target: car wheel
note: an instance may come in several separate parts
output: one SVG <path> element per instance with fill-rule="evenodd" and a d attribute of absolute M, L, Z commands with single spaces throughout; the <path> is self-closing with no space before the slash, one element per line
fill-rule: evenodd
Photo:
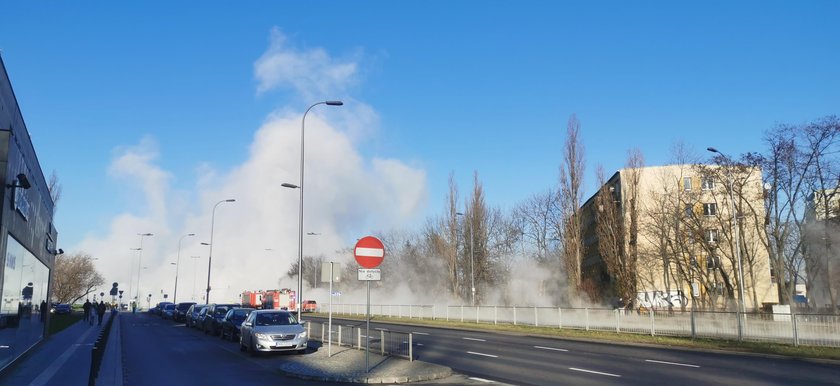
<path fill-rule="evenodd" d="M 259 355 L 259 351 L 255 348 L 253 341 L 248 347 L 249 354 L 253 357 L 255 357 Z"/>

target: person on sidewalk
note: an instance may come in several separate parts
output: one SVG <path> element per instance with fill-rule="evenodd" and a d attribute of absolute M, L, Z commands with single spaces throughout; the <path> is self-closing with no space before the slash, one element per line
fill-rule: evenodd
<path fill-rule="evenodd" d="M 83 306 L 84 314 L 84 321 L 89 321 L 91 325 L 92 323 L 90 316 L 92 311 L 92 305 L 89 299 L 86 299 L 86 301 Z"/>
<path fill-rule="evenodd" d="M 100 301 L 100 302 L 97 307 L 98 325 L 101 326 L 104 315 L 105 314 L 106 308 L 104 301 Z"/>

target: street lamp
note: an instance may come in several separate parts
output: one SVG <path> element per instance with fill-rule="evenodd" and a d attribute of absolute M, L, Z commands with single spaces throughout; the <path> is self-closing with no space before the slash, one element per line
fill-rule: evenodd
<path fill-rule="evenodd" d="M 172 263 L 176 266 L 176 272 L 174 289 L 173 294 L 173 303 L 177 303 L 177 294 L 178 278 L 180 263 L 180 258 L 181 244 L 184 238 L 187 237 L 195 236 L 194 232 L 182 236 L 179 240 L 178 246 L 178 250 L 176 263 Z"/>
<path fill-rule="evenodd" d="M 743 268 L 740 246 L 740 240 L 737 211 L 734 199 L 734 182 L 732 174 L 733 162 L 731 158 L 713 147 L 707 147 L 708 152 L 716 153 L 722 156 L 728 163 L 727 172 L 729 183 L 729 191 L 733 221 L 733 233 L 735 240 L 736 260 L 740 285 L 739 286 L 739 291 L 741 311 L 744 315 L 746 312 L 745 306 Z"/>
<path fill-rule="evenodd" d="M 192 296 L 191 300 L 196 300 L 196 282 L 197 266 L 197 261 L 198 260 L 194 261 L 194 278 Z M 191 259 L 199 259 L 202 257 L 200 256 L 191 256 Z"/>
<path fill-rule="evenodd" d="M 476 290 L 474 280 L 474 256 L 473 252 L 474 248 L 473 238 L 473 228 L 471 223 L 470 228 L 470 254 L 471 276 L 471 287 L 472 301 L 472 305 L 475 306 L 476 302 Z M 466 222 L 466 217 L 464 213 L 460 212 L 456 212 L 456 216 L 463 216 Z"/>
<path fill-rule="evenodd" d="M 140 236 L 140 246 L 138 249 L 139 253 L 138 254 L 138 271 L 137 286 L 137 290 L 135 298 L 139 297 L 140 289 L 140 281 L 142 261 L 143 242 L 143 238 L 153 236 L 153 233 L 139 233 L 136 235 Z"/>
<path fill-rule="evenodd" d="M 305 119 L 309 111 L 315 106 L 323 104 L 331 106 L 343 106 L 343 101 L 320 101 L 309 106 L 302 117 L 301 130 L 300 174 L 300 180 L 299 185 L 284 183 L 281 186 L 294 189 L 300 189 L 299 216 L 299 242 L 298 249 L 299 259 L 298 290 L 296 296 L 296 304 L 298 321 L 301 317 L 302 287 L 302 269 L 304 222 L 304 186 L 305 136 Z"/>
<path fill-rule="evenodd" d="M 227 200 L 222 200 L 216 203 L 214 206 L 211 217 L 211 236 L 209 245 L 210 247 L 208 262 L 208 273 L 205 303 L 209 304 L 210 283 L 210 279 L 212 263 L 212 258 L 213 238 L 214 232 L 215 212 L 216 208 L 222 203 L 229 202 L 235 202 L 235 199 L 225 199 Z"/>
<path fill-rule="evenodd" d="M 133 270 L 133 266 L 129 262 L 130 270 L 130 274 L 128 280 L 129 285 L 128 294 L 129 299 L 131 299 L 131 294 L 134 292 L 132 291 L 133 287 L 134 280 L 133 278 L 134 274 Z M 140 248 L 130 248 L 130 250 L 138 252 L 142 249 Z M 135 296 L 135 298 L 134 297 L 136 303 L 137 300 Z"/>

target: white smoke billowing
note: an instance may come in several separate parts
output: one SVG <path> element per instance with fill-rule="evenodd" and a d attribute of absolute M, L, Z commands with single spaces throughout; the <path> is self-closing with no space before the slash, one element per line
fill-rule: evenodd
<path fill-rule="evenodd" d="M 237 301 L 242 290 L 277 288 L 279 278 L 285 287 L 295 288 L 298 280 L 286 277 L 286 272 L 297 259 L 299 190 L 280 187 L 283 182 L 299 184 L 301 117 L 306 106 L 284 106 L 272 112 L 254 134 L 248 158 L 243 163 L 218 171 L 205 165 L 211 160 L 197 160 L 196 185 L 187 191 L 174 190 L 170 183 L 178 178 L 161 165 L 159 150 L 153 137 L 143 138 L 138 145 L 117 149 L 109 169 L 109 176 L 126 187 L 126 202 L 133 204 L 131 208 L 114 216 L 105 234 L 89 234 L 72 250 L 86 252 L 97 258 L 96 265 L 107 281 L 105 293 L 112 282 L 118 282 L 128 298 L 129 288 L 145 304 L 147 294 L 152 294 L 152 303 L 162 300 L 162 292 L 172 296 L 176 273 L 178 268 L 178 301 L 202 299 L 207 282 L 209 246 L 200 245 L 211 241 L 211 221 L 213 226 L 211 301 Z M 413 221 L 422 214 L 427 198 L 425 171 L 395 159 L 365 158 L 361 151 L 363 139 L 379 121 L 374 110 L 360 102 L 347 98 L 345 92 L 356 80 L 357 64 L 350 61 L 340 62 L 321 49 L 297 50 L 288 47 L 286 36 L 274 29 L 268 50 L 254 65 L 258 92 L 262 93 L 278 87 L 289 86 L 304 100 L 344 99 L 343 107 L 317 106 L 306 117 L 305 181 L 305 232 L 318 232 L 317 240 L 305 238 L 305 254 L 331 256 L 374 228 L 381 229 Z M 142 251 L 130 250 L 141 246 L 139 233 L 154 233 L 143 239 Z M 237 201 L 216 204 L 231 197 Z M 139 266 L 140 291 L 136 290 Z"/>

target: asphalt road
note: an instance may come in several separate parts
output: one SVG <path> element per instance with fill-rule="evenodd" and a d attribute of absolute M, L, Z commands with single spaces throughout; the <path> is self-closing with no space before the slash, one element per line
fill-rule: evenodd
<path fill-rule="evenodd" d="M 198 330 L 186 328 L 183 323 L 176 323 L 143 313 L 122 313 L 122 339 L 125 386 L 148 385 L 200 385 L 205 386 L 228 385 L 323 385 L 323 383 L 302 380 L 283 376 L 272 368 L 285 354 L 252 358 L 247 354 L 239 351 L 239 344 L 206 335 Z"/>
<path fill-rule="evenodd" d="M 504 383 L 524 385 L 609 385 L 809 385 L 840 384 L 840 366 L 834 363 L 777 357 L 643 346 L 578 341 L 498 333 L 400 325 L 372 322 L 371 329 L 381 328 L 414 333 L 415 354 L 417 359 L 451 367 L 454 371 L 475 378 Z M 332 323 L 358 327 L 365 322 L 334 319 Z"/>

